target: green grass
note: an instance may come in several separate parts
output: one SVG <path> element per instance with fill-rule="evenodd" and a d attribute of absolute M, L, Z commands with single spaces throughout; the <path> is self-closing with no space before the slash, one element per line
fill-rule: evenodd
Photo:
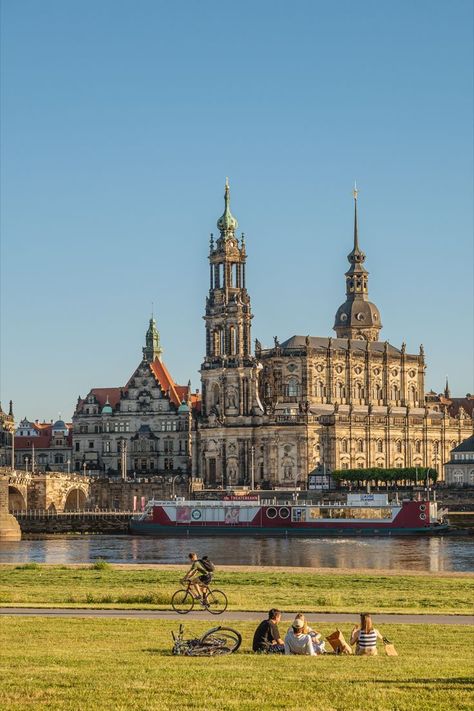
<path fill-rule="evenodd" d="M 461 626 L 385 625 L 379 629 L 396 644 L 400 657 L 393 658 L 382 655 L 372 658 L 326 656 L 314 658 L 254 655 L 249 652 L 254 624 L 237 622 L 230 625 L 243 632 L 243 649 L 233 656 L 209 659 L 170 656 L 172 630 L 176 630 L 182 618 L 173 621 L 18 618 L 2 618 L 0 629 L 0 706 L 3 711 L 68 711 L 113 709 L 117 711 L 161 711 L 201 709 L 208 711 L 281 709 L 285 710 L 358 711 L 439 711 L 472 709 L 474 659 L 471 628 Z M 201 634 L 210 624 L 184 621 L 190 637 Z M 348 638 L 351 625 L 342 625 L 342 630 Z M 335 629 L 332 625 L 320 630 L 326 635 Z"/>
<path fill-rule="evenodd" d="M 259 572 L 220 572 L 216 574 L 214 587 L 224 589 L 229 599 L 229 610 L 265 610 L 275 606 L 288 610 L 302 609 L 309 611 L 357 612 L 365 608 L 373 612 L 471 614 L 474 595 L 474 577 L 423 575 L 386 575 L 371 573 L 352 573 L 342 574 L 309 572 L 305 573 L 263 571 Z M 77 568 L 42 565 L 0 566 L 0 605 L 65 606 L 156 608 L 169 609 L 171 595 L 178 588 L 182 572 L 175 570 L 145 569 L 117 569 L 98 560 L 94 565 Z"/>

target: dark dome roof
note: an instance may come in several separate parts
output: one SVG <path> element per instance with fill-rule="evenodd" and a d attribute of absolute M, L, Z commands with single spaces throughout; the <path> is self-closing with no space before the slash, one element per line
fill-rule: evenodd
<path fill-rule="evenodd" d="M 377 307 L 371 302 L 358 299 L 352 301 L 347 301 L 339 307 L 335 317 L 335 328 L 339 327 L 350 326 L 358 328 L 371 327 L 382 328 L 380 313 Z"/>

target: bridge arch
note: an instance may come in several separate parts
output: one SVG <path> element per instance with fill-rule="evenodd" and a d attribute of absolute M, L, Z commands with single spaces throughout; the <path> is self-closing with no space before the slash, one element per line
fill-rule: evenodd
<path fill-rule="evenodd" d="M 24 511 L 27 507 L 25 498 L 23 494 L 20 489 L 9 484 L 8 491 L 9 512 L 20 511 Z"/>
<path fill-rule="evenodd" d="M 80 486 L 73 486 L 68 492 L 65 501 L 64 507 L 64 511 L 71 511 L 84 510 L 87 498 L 87 494 L 85 490 Z"/>

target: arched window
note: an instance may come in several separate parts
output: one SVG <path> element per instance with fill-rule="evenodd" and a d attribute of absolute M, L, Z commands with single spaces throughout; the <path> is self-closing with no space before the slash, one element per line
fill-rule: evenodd
<path fill-rule="evenodd" d="M 391 388 L 391 399 L 395 401 L 397 401 L 399 398 L 399 391 L 397 386 L 395 385 L 394 384 Z"/>
<path fill-rule="evenodd" d="M 359 400 L 364 398 L 364 390 L 362 384 L 358 382 L 357 384 L 356 382 L 355 388 L 356 398 L 359 399 Z"/>
<path fill-rule="evenodd" d="M 378 383 L 376 383 L 374 389 L 374 397 L 376 401 L 381 401 L 383 398 L 383 393 L 382 386 Z"/>
<path fill-rule="evenodd" d="M 215 355 L 219 355 L 220 353 L 220 337 L 219 330 L 215 329 L 212 334 L 213 340 L 213 354 Z"/>
<path fill-rule="evenodd" d="M 420 440 L 416 440 L 415 443 L 415 451 L 417 454 L 421 453 L 421 442 Z"/>
<path fill-rule="evenodd" d="M 344 398 L 345 394 L 344 386 L 342 382 L 337 382 L 336 385 L 336 394 L 338 398 L 342 400 Z"/>
<path fill-rule="evenodd" d="M 316 392 L 316 396 L 321 398 L 324 397 L 324 385 L 322 381 L 318 381 L 316 384 L 316 389 L 315 387 Z"/>
<path fill-rule="evenodd" d="M 287 395 L 290 397 L 295 397 L 299 395 L 299 383 L 297 378 L 295 377 L 290 377 L 287 384 Z"/>
<path fill-rule="evenodd" d="M 417 400 L 417 395 L 416 388 L 413 384 L 411 387 L 410 385 L 410 399 L 414 404 Z"/>
<path fill-rule="evenodd" d="M 403 449 L 402 441 L 401 440 L 397 440 L 395 444 L 395 448 L 397 453 L 402 453 Z"/>
<path fill-rule="evenodd" d="M 433 443 L 433 453 L 434 455 L 438 455 L 439 453 L 439 443 L 436 439 Z"/>
<path fill-rule="evenodd" d="M 360 452 L 364 452 L 364 443 L 363 439 L 359 439 L 358 441 L 357 439 L 357 451 Z"/>
<path fill-rule="evenodd" d="M 236 354 L 236 330 L 234 326 L 230 326 L 229 331 L 229 348 L 231 356 Z"/>
<path fill-rule="evenodd" d="M 382 439 L 378 439 L 376 443 L 376 449 L 377 453 L 383 453 L 384 449 L 384 444 Z"/>
<path fill-rule="evenodd" d="M 341 442 L 341 453 L 347 453 L 348 451 L 348 443 L 346 439 L 343 439 Z"/>

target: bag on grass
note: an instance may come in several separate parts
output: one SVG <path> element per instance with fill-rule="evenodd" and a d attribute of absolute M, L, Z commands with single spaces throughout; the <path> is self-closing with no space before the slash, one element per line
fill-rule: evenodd
<path fill-rule="evenodd" d="M 388 656 L 398 656 L 398 654 L 393 643 L 385 637 L 383 637 L 383 641 L 385 653 Z"/>
<path fill-rule="evenodd" d="M 341 631 L 337 629 L 332 634 L 326 637 L 326 639 L 329 643 L 333 649 L 336 654 L 344 654 L 349 655 L 353 654 L 352 649 L 346 641 Z"/>

